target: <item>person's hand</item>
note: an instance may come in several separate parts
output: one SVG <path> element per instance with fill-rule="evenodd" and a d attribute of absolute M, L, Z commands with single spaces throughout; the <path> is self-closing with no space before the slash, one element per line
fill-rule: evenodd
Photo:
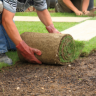
<path fill-rule="evenodd" d="M 46 27 L 47 31 L 50 33 L 60 33 L 54 26 L 52 23 L 51 25 L 47 26 Z"/>
<path fill-rule="evenodd" d="M 89 14 L 89 11 L 85 10 L 86 11 L 83 11 L 84 16 L 85 15 Z"/>
<path fill-rule="evenodd" d="M 33 55 L 36 54 L 40 56 L 41 55 L 41 51 L 37 49 L 29 47 L 24 41 L 21 41 L 16 47 L 17 49 L 24 58 L 25 60 L 31 63 L 35 63 L 42 64 L 41 61 L 40 61 Z"/>
<path fill-rule="evenodd" d="M 77 15 L 82 15 L 83 14 L 82 11 L 77 10 L 75 13 Z"/>

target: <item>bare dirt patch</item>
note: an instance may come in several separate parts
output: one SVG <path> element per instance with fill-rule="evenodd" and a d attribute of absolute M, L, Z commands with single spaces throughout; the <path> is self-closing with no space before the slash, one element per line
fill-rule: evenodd
<path fill-rule="evenodd" d="M 96 52 L 87 57 L 81 58 L 80 58 L 72 63 L 67 64 L 69 65 L 61 66 L 48 65 L 42 64 L 43 65 L 33 64 L 23 63 L 19 61 L 13 66 L 5 68 L 2 68 L 0 71 L 0 96 L 96 96 Z"/>

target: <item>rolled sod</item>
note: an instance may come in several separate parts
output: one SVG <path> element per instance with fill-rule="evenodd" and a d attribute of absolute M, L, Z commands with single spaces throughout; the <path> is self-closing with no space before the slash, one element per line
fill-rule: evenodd
<path fill-rule="evenodd" d="M 41 50 L 42 54 L 41 56 L 37 56 L 35 53 L 36 58 L 40 60 L 43 64 L 58 64 L 63 65 L 69 62 L 72 62 L 74 60 L 75 50 L 75 44 L 73 39 L 71 35 L 67 34 L 63 34 L 47 33 L 38 33 L 30 32 L 26 32 L 22 34 L 21 33 L 21 38 L 24 40 L 27 45 L 33 48 L 35 48 Z M 22 61 L 26 60 L 21 56 L 19 52 L 18 51 L 18 55 L 21 61 Z"/>

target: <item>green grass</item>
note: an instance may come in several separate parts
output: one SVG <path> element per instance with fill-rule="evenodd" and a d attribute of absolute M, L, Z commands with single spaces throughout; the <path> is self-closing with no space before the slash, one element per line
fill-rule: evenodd
<path fill-rule="evenodd" d="M 7 56 L 12 59 L 14 65 L 16 62 L 16 61 L 20 60 L 19 59 L 16 51 L 10 51 L 6 53 Z M 0 69 L 3 67 L 9 66 L 8 65 L 4 63 L 0 63 Z"/>
<path fill-rule="evenodd" d="M 96 20 L 96 16 L 89 19 L 90 20 Z"/>
<path fill-rule="evenodd" d="M 91 53 L 95 51 L 96 51 L 96 37 L 95 37 L 90 40 L 83 43 L 85 44 L 81 54 L 81 56 L 87 56 Z"/>
<path fill-rule="evenodd" d="M 50 13 L 51 17 L 89 17 L 86 15 L 78 16 L 74 13 Z M 18 12 L 14 15 L 17 16 L 37 16 L 37 13 L 35 12 Z"/>
<path fill-rule="evenodd" d="M 16 25 L 20 33 L 20 34 L 24 32 L 35 32 L 44 33 L 48 33 L 44 25 L 40 22 L 15 22 Z M 70 27 L 74 26 L 75 25 L 79 23 L 74 22 L 69 22 L 71 23 L 65 22 L 60 23 L 56 22 L 55 24 L 54 22 L 54 26 L 60 31 L 62 31 L 69 28 Z"/>
<path fill-rule="evenodd" d="M 16 25 L 20 33 L 21 34 L 25 32 L 34 32 L 43 33 L 47 33 L 47 31 L 44 25 L 40 22 L 15 22 Z M 85 54 L 86 56 L 94 49 L 96 49 L 96 43 L 95 45 L 96 39 L 96 37 L 93 38 L 89 41 L 85 42 L 77 41 L 75 41 L 76 47 L 77 54 L 76 52 L 75 57 L 77 56 L 78 58 L 78 56 L 80 53 L 81 52 L 77 50 L 82 50 L 82 54 Z M 54 23 L 54 26 L 60 31 L 62 31 L 69 28 L 70 27 L 74 26 L 79 23 L 73 22 L 68 23 L 70 22 L 61 22 L 63 23 L 56 22 L 58 23 Z M 17 52 L 7 52 L 7 55 L 11 58 L 12 58 L 14 65 L 17 60 L 18 62 L 18 57 Z M 5 64 L 0 64 L 0 68 L 4 67 L 5 66 L 7 65 Z M 92 20 L 96 20 L 96 17 L 92 18 L 90 19 Z M 84 45 L 84 49 L 82 46 L 82 45 Z M 83 48 L 83 50 L 81 49 Z"/>
<path fill-rule="evenodd" d="M 96 8 L 96 0 L 94 0 L 94 5 Z"/>

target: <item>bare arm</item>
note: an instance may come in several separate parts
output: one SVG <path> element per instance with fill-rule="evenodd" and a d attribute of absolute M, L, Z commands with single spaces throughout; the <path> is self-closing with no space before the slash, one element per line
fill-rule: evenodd
<path fill-rule="evenodd" d="M 45 25 L 48 32 L 51 33 L 60 33 L 54 26 L 50 15 L 47 9 L 46 9 L 42 11 L 36 10 L 39 18 L 44 25 Z"/>
<path fill-rule="evenodd" d="M 83 0 L 82 5 L 82 12 L 85 14 L 89 13 L 89 11 L 87 11 L 89 4 L 89 0 Z"/>
<path fill-rule="evenodd" d="M 63 1 L 69 9 L 70 9 L 75 12 L 76 15 L 82 15 L 82 12 L 77 9 L 70 0 L 63 0 Z"/>
<path fill-rule="evenodd" d="M 39 18 L 41 21 L 45 26 L 49 26 L 49 25 L 53 24 L 51 17 L 47 9 L 46 9 L 42 11 L 36 10 Z"/>
<path fill-rule="evenodd" d="M 5 9 L 3 10 L 2 19 L 2 23 L 7 33 L 10 38 L 15 44 L 16 45 L 18 45 L 22 40 L 16 27 L 16 26 L 13 21 L 13 16 L 14 18 L 15 13 L 13 13 Z"/>

